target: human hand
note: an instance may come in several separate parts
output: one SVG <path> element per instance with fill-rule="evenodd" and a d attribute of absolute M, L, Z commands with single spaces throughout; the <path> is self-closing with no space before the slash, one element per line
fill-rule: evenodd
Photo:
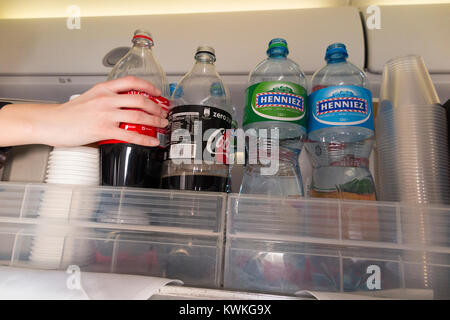
<path fill-rule="evenodd" d="M 121 122 L 146 125 L 163 128 L 167 126 L 167 113 L 158 105 L 142 95 L 128 95 L 119 93 L 131 90 L 137 90 L 145 92 L 153 96 L 158 96 L 162 93 L 149 82 L 135 77 L 129 76 L 105 82 L 99 83 L 78 97 L 60 105 L 14 105 L 14 107 L 22 107 L 22 112 L 28 114 L 24 117 L 30 122 L 32 136 L 27 143 L 35 143 L 61 147 L 78 146 L 109 139 L 119 140 L 146 146 L 159 146 L 159 139 L 119 128 Z M 122 110 L 125 108 L 141 109 L 139 110 Z M 15 108 L 18 113 L 21 108 Z M 23 109 L 28 106 L 27 110 Z"/>

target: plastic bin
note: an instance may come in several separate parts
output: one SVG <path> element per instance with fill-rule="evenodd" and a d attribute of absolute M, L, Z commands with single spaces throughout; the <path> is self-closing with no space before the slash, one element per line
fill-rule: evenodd
<path fill-rule="evenodd" d="M 181 279 L 187 285 L 206 287 L 216 287 L 220 286 L 223 251 L 224 221 L 226 195 L 220 193 L 176 192 L 161 190 L 70 186 L 39 184 L 0 183 L 0 264 L 7 265 L 51 269 L 64 269 L 71 265 L 78 265 L 82 271 L 125 273 Z"/>
<path fill-rule="evenodd" d="M 450 207 L 415 206 L 398 203 L 312 199 L 269 198 L 262 196 L 243 196 L 214 193 L 125 188 L 90 187 L 0 182 L 0 264 L 32 268 L 65 269 L 71 265 L 77 265 L 83 271 L 135 274 L 180 279 L 188 286 L 200 288 L 221 288 L 238 291 L 292 295 L 301 290 L 355 293 L 380 297 L 408 299 L 450 299 Z"/>
<path fill-rule="evenodd" d="M 450 279 L 450 207 L 413 206 L 397 203 L 388 203 L 364 201 L 346 201 L 314 199 L 289 199 L 231 195 L 228 200 L 228 212 L 224 276 L 224 285 L 226 289 L 289 294 L 302 290 L 340 292 L 347 292 L 392 298 L 449 299 Z"/>

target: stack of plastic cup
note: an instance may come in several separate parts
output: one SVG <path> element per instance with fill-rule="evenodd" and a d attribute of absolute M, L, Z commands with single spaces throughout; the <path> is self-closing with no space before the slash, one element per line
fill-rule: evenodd
<path fill-rule="evenodd" d="M 36 234 L 33 238 L 29 260 L 34 265 L 50 268 L 60 268 L 70 264 L 82 266 L 93 260 L 95 247 L 91 241 L 71 237 L 82 231 L 75 227 L 62 225 L 57 227 L 51 226 L 46 226 L 46 219 L 58 219 L 62 224 L 70 220 L 83 219 L 90 219 L 94 215 L 96 202 L 94 194 L 78 190 L 75 192 L 73 187 L 61 186 L 56 186 L 56 184 L 87 186 L 99 186 L 99 155 L 97 149 L 88 147 L 74 147 L 72 148 L 55 148 L 50 154 L 47 168 L 46 183 L 49 184 L 42 197 L 39 209 L 39 218 L 41 222 L 36 229 Z"/>
<path fill-rule="evenodd" d="M 403 56 L 389 61 L 385 66 L 380 95 L 380 104 L 376 124 L 377 154 L 377 161 L 379 188 L 378 192 L 380 200 L 389 201 L 398 201 L 423 204 L 447 204 L 449 200 L 449 172 L 446 113 L 444 109 L 439 103 L 439 99 L 423 60 L 420 56 Z"/>
<path fill-rule="evenodd" d="M 377 163 L 379 187 L 378 192 L 380 200 L 405 202 L 412 204 L 433 204 L 437 205 L 449 203 L 449 162 L 446 113 L 440 102 L 424 62 L 420 56 L 405 56 L 388 61 L 384 69 L 380 95 L 380 104 L 376 123 Z M 402 241 L 422 246 L 445 242 L 441 232 L 435 232 L 429 228 L 430 210 L 420 205 L 404 207 L 400 222 Z M 403 255 L 403 260 L 414 262 L 404 266 L 405 273 L 414 272 L 419 286 L 427 289 L 435 287 L 440 281 L 448 281 L 448 275 L 432 268 L 433 263 L 449 263 L 445 261 L 434 261 L 434 257 L 426 253 L 414 253 L 406 251 Z M 417 277 L 417 272 L 421 272 L 421 277 Z"/>
<path fill-rule="evenodd" d="M 45 182 L 49 185 L 45 188 L 38 211 L 39 219 L 32 242 L 29 260 L 33 265 L 50 268 L 60 268 L 72 264 L 82 266 L 92 261 L 95 256 L 95 249 L 93 241 L 81 236 L 83 230 L 71 225 L 71 221 L 79 219 L 88 220 L 93 217 L 96 207 L 96 194 L 88 188 L 74 188 L 73 185 L 89 187 L 88 186 L 99 186 L 99 156 L 98 149 L 87 147 L 71 147 L 69 148 L 54 148 L 49 157 Z"/>
<path fill-rule="evenodd" d="M 71 148 L 56 148 L 50 153 L 47 170 L 45 183 L 67 184 L 84 185 L 99 185 L 99 157 L 97 149 L 88 147 L 73 147 Z"/>
<path fill-rule="evenodd" d="M 89 238 L 89 235 L 83 234 L 83 231 L 69 226 L 60 226 L 57 228 L 42 226 L 36 227 L 36 234 L 32 241 L 29 260 L 32 265 L 45 268 L 56 269 L 66 268 L 70 265 L 85 266 L 93 262 L 95 258 L 95 250 L 94 241 Z"/>
<path fill-rule="evenodd" d="M 98 149 L 87 147 L 73 147 L 71 148 L 54 148 L 49 157 L 45 182 L 49 184 L 59 184 L 85 186 L 99 186 L 99 156 Z M 40 207 L 39 214 L 41 218 L 56 218 L 67 219 L 70 213 L 72 218 L 80 217 L 87 218 L 93 213 L 95 198 L 94 194 L 89 195 L 85 195 L 81 192 L 73 192 L 73 187 L 64 187 L 49 186 L 43 196 Z"/>

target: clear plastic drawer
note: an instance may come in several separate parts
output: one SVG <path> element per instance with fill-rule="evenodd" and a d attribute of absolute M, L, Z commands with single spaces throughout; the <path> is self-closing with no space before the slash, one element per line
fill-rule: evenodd
<path fill-rule="evenodd" d="M 450 299 L 450 207 L 418 206 L 395 203 L 309 199 L 268 198 L 263 196 L 243 196 L 214 193 L 125 188 L 116 188 L 10 183 L 2 182 L 0 186 L 0 264 L 24 267 L 52 269 L 64 269 L 75 264 L 85 271 L 136 274 L 180 279 L 189 286 L 292 295 L 301 290 L 352 293 L 391 298 Z"/>
<path fill-rule="evenodd" d="M 393 298 L 450 298 L 450 208 L 405 205 L 398 203 L 304 199 L 288 199 L 231 195 L 228 200 L 228 213 L 224 277 L 224 287 L 228 289 L 291 294 L 303 290 L 354 293 Z"/>
<path fill-rule="evenodd" d="M 224 217 L 226 201 L 226 195 L 218 193 L 174 192 L 162 190 L 123 188 L 82 187 L 57 185 L 0 183 L 0 263 L 4 265 L 52 269 L 64 269 L 71 265 L 77 265 L 84 271 L 122 273 L 164 277 L 183 280 L 185 284 L 206 287 L 216 287 L 220 286 L 223 251 Z"/>

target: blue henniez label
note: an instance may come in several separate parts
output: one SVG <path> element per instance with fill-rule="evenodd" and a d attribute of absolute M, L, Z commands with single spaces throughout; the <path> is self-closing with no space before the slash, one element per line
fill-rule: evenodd
<path fill-rule="evenodd" d="M 309 109 L 310 114 L 309 117 L 308 132 L 330 127 L 339 126 L 353 126 L 366 128 L 373 131 L 374 127 L 372 99 L 372 95 L 369 90 L 361 87 L 350 85 L 338 86 L 323 88 L 310 94 L 309 99 L 310 106 Z"/>

